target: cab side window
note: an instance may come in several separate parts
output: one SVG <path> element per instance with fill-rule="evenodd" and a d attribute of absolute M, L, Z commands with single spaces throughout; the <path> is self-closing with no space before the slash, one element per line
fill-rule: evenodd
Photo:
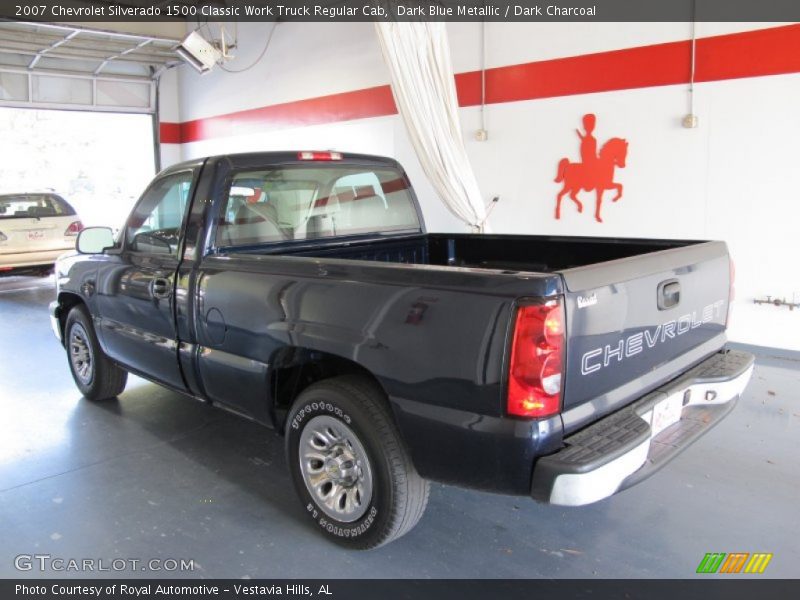
<path fill-rule="evenodd" d="M 185 214 L 194 175 L 190 170 L 170 175 L 154 182 L 141 199 L 128 221 L 126 228 L 126 244 L 129 250 L 154 254 L 164 254 L 177 256 L 182 222 Z"/>

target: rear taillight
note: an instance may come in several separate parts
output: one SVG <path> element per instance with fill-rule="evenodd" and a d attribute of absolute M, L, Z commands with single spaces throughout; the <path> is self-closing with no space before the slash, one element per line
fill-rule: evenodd
<path fill-rule="evenodd" d="M 78 221 L 73 221 L 69 226 L 64 233 L 65 236 L 77 236 L 83 228 L 82 222 Z"/>
<path fill-rule="evenodd" d="M 298 160 L 319 161 L 335 161 L 342 160 L 342 154 L 338 152 L 332 152 L 328 151 L 324 152 L 314 151 L 303 151 L 298 153 Z"/>
<path fill-rule="evenodd" d="M 510 415 L 531 418 L 546 417 L 557 413 L 560 409 L 563 360 L 565 341 L 565 322 L 563 306 L 560 301 L 551 301 L 544 304 L 519 306 L 517 312 L 511 351 L 508 382 L 507 410 Z"/>

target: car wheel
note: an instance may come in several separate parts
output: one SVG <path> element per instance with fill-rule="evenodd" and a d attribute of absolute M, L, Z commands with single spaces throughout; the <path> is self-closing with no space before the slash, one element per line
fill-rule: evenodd
<path fill-rule="evenodd" d="M 124 391 L 127 381 L 127 372 L 111 361 L 104 353 L 100 347 L 90 318 L 85 308 L 80 305 L 73 308 L 68 314 L 65 326 L 65 341 L 71 373 L 78 388 L 87 399 L 94 401 L 112 399 Z"/>
<path fill-rule="evenodd" d="M 286 428 L 287 457 L 294 485 L 308 514 L 328 538 L 346 547 L 357 549 L 375 548 L 400 537 L 412 529 L 420 519 L 427 505 L 429 485 L 415 470 L 392 417 L 384 395 L 377 385 L 364 378 L 345 376 L 313 384 L 300 394 L 288 416 Z"/>

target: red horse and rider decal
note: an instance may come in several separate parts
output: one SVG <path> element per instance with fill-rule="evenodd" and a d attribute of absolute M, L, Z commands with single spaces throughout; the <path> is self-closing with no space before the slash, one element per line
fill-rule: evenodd
<path fill-rule="evenodd" d="M 561 219 L 561 203 L 564 195 L 568 194 L 576 205 L 579 213 L 583 212 L 583 205 L 577 195 L 581 190 L 588 191 L 595 190 L 596 194 L 595 220 L 602 223 L 601 212 L 603 192 L 613 189 L 617 192 L 612 201 L 616 203 L 623 195 L 623 185 L 614 182 L 615 167 L 625 168 L 628 146 L 626 139 L 612 138 L 607 141 L 597 154 L 597 141 L 593 135 L 596 119 L 595 114 L 586 114 L 583 118 L 584 133 L 576 131 L 581 140 L 581 163 L 572 163 L 566 158 L 560 159 L 556 183 L 563 182 L 563 187 L 557 196 L 555 219 Z"/>

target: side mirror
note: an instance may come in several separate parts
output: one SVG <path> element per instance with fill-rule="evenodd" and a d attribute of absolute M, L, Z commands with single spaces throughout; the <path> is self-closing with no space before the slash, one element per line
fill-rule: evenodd
<path fill-rule="evenodd" d="M 151 253 L 160 254 L 171 254 L 172 248 L 167 240 L 156 235 L 151 231 L 144 231 L 136 234 L 133 240 L 132 247 L 134 250 Z"/>
<path fill-rule="evenodd" d="M 106 227 L 89 227 L 82 230 L 79 234 L 76 243 L 76 248 L 79 253 L 84 254 L 100 254 L 105 250 L 114 246 L 115 242 L 111 228 Z"/>

